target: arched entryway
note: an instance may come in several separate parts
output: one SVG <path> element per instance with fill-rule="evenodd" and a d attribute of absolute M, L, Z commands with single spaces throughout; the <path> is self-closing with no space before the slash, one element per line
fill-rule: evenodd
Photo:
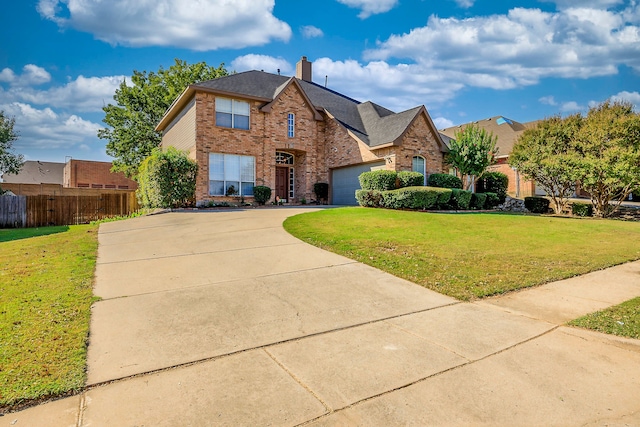
<path fill-rule="evenodd" d="M 275 189 L 275 196 L 279 198 L 279 200 L 288 201 L 292 200 L 295 196 L 295 175 L 294 171 L 295 161 L 295 156 L 290 153 L 282 151 L 276 151 L 276 166 Z"/>

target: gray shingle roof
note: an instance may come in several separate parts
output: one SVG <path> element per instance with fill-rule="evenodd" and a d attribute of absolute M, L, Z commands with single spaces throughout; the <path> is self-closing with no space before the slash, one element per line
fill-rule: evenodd
<path fill-rule="evenodd" d="M 393 142 L 403 133 L 422 107 L 418 107 L 399 113 L 394 112 L 369 101 L 363 103 L 315 83 L 296 79 L 315 108 L 326 110 L 337 120 L 365 143 L 373 147 Z M 255 70 L 235 74 L 199 83 L 192 86 L 196 89 L 200 87 L 206 89 L 234 94 L 271 101 L 281 92 L 291 78 Z"/>

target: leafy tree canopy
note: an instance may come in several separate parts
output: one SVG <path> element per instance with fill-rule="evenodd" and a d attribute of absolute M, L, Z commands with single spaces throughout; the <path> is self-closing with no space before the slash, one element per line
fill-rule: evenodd
<path fill-rule="evenodd" d="M 7 173 L 18 174 L 24 162 L 23 156 L 13 152 L 13 142 L 18 139 L 18 134 L 14 129 L 15 119 L 5 115 L 4 111 L 0 110 L 0 174 Z"/>
<path fill-rule="evenodd" d="M 455 134 L 455 139 L 451 140 L 447 159 L 447 163 L 456 168 L 461 176 L 463 183 L 463 188 L 467 189 L 471 186 L 471 177 L 481 175 L 490 165 L 494 163 L 497 152 L 496 145 L 497 137 L 476 125 L 472 124 Z"/>
<path fill-rule="evenodd" d="M 529 179 L 533 180 L 545 190 L 552 200 L 554 212 L 560 215 L 574 191 L 577 177 L 577 155 L 573 146 L 575 138 L 583 120 L 580 114 L 576 114 L 563 119 L 559 116 L 555 116 L 545 119 L 538 123 L 536 127 L 525 130 L 516 143 L 509 158 L 509 164 Z"/>
<path fill-rule="evenodd" d="M 108 127 L 98 130 L 98 137 L 107 140 L 106 150 L 109 155 L 114 157 L 113 170 L 123 172 L 129 177 L 136 177 L 139 165 L 161 143 L 162 134 L 153 130 L 169 107 L 188 85 L 228 75 L 223 63 L 217 68 L 208 65 L 204 62 L 192 64 L 176 59 L 175 64 L 167 69 L 161 68 L 156 72 L 138 71 L 134 70 L 130 83 L 123 81 L 113 97 L 117 104 L 103 107 L 105 114 L 103 121 Z"/>
<path fill-rule="evenodd" d="M 634 112 L 632 104 L 627 102 L 616 102 L 606 101 L 590 109 L 575 139 L 575 145 L 578 156 L 578 172 L 577 179 L 585 190 L 590 193 L 595 216 L 609 217 L 629 195 L 640 188 L 640 114 Z"/>

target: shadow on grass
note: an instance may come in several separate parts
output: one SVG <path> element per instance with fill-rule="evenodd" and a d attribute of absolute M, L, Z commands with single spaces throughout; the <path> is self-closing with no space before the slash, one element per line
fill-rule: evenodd
<path fill-rule="evenodd" d="M 16 229 L 0 229 L 0 242 L 5 242 L 23 239 L 27 239 L 33 237 L 42 236 L 66 232 L 70 228 L 67 226 L 52 226 L 50 227 L 24 228 Z"/>

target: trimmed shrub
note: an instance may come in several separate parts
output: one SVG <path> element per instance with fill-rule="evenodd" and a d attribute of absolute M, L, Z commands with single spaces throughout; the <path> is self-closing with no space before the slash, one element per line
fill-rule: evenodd
<path fill-rule="evenodd" d="M 435 208 L 440 209 L 446 208 L 449 204 L 451 200 L 452 192 L 453 191 L 441 191 L 438 196 L 438 199 L 437 199 Z M 445 189 L 448 190 L 452 190 L 450 189 Z"/>
<path fill-rule="evenodd" d="M 355 195 L 356 199 L 360 206 L 367 207 L 381 207 L 382 196 L 381 192 L 376 190 L 363 190 L 359 189 L 361 190 L 356 190 Z"/>
<path fill-rule="evenodd" d="M 485 172 L 478 180 L 476 190 L 480 193 L 496 193 L 499 198 L 499 204 L 504 202 L 507 196 L 508 182 L 508 177 L 506 174 L 499 172 Z"/>
<path fill-rule="evenodd" d="M 195 202 L 196 177 L 198 169 L 196 162 L 190 159 L 186 152 L 179 151 L 174 147 L 169 147 L 166 152 L 156 148 L 140 165 L 138 175 L 138 182 L 139 186 L 136 193 L 141 205 L 146 208 L 172 208 L 190 206 Z"/>
<path fill-rule="evenodd" d="M 266 202 L 270 200 L 272 191 L 270 187 L 264 186 L 254 186 L 253 189 L 254 199 L 257 203 L 261 205 L 265 205 Z"/>
<path fill-rule="evenodd" d="M 468 210 L 470 206 L 471 199 L 473 194 L 471 191 L 454 188 L 452 191 L 451 198 L 449 204 L 450 207 L 457 210 Z"/>
<path fill-rule="evenodd" d="M 376 190 L 381 191 L 392 190 L 396 188 L 397 173 L 395 171 L 383 170 L 378 170 L 376 171 L 371 171 L 360 174 L 359 179 L 360 185 L 363 190 Z"/>
<path fill-rule="evenodd" d="M 571 207 L 572 213 L 573 216 L 588 217 L 593 216 L 593 206 L 592 204 L 582 203 L 572 203 Z"/>
<path fill-rule="evenodd" d="M 447 193 L 449 198 L 452 190 L 432 187 L 418 186 L 420 187 L 408 187 L 395 190 L 386 191 L 382 192 L 382 207 L 393 209 L 431 209 L 436 207 L 440 197 L 445 198 L 441 193 Z"/>
<path fill-rule="evenodd" d="M 433 187 L 446 188 L 455 189 L 453 188 L 461 189 L 463 188 L 462 181 L 456 176 L 448 174 L 440 173 L 434 173 L 429 176 L 427 183 L 428 186 Z"/>
<path fill-rule="evenodd" d="M 472 194 L 471 203 L 471 208 L 476 209 L 480 210 L 484 209 L 487 198 L 486 194 L 482 193 L 474 193 Z"/>
<path fill-rule="evenodd" d="M 524 202 L 525 206 L 530 212 L 535 213 L 545 214 L 549 212 L 549 208 L 550 202 L 548 199 L 541 197 L 533 196 L 525 197 Z"/>
<path fill-rule="evenodd" d="M 424 176 L 422 173 L 410 171 L 401 171 L 397 173 L 397 176 L 399 184 L 399 188 L 411 187 L 416 186 L 424 186 Z"/>
<path fill-rule="evenodd" d="M 488 209 L 493 209 L 499 205 L 501 203 L 498 194 L 491 192 L 486 192 L 484 193 L 487 197 L 485 204 L 485 208 Z"/>
<path fill-rule="evenodd" d="M 329 187 L 329 183 L 319 182 L 314 184 L 313 190 L 318 200 L 323 200 L 328 198 Z"/>

